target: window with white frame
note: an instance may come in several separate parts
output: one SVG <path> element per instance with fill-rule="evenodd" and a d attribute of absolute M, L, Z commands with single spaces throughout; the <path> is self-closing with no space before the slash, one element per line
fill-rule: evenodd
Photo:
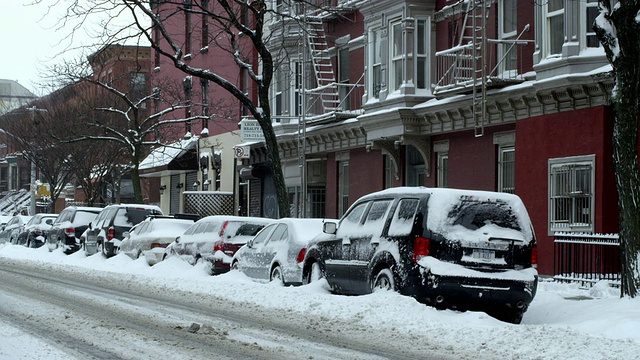
<path fill-rule="evenodd" d="M 561 55 L 565 37 L 564 32 L 564 0 L 548 0 L 545 5 L 546 15 L 545 37 L 547 41 L 546 49 L 547 55 Z"/>
<path fill-rule="evenodd" d="M 338 52 L 338 82 L 343 86 L 339 86 L 339 90 L 340 106 L 342 110 L 350 110 L 350 106 L 349 95 L 351 88 L 345 85 L 349 85 L 349 55 L 350 53 L 349 48 L 341 48 Z"/>
<path fill-rule="evenodd" d="M 371 74 L 370 76 L 371 86 L 370 90 L 372 98 L 379 98 L 379 94 L 382 87 L 382 58 L 381 35 L 381 30 L 382 29 L 378 28 L 371 31 L 371 36 L 369 55 L 370 53 Z"/>
<path fill-rule="evenodd" d="M 515 193 L 515 146 L 499 146 L 498 171 L 498 191 L 512 194 Z"/>
<path fill-rule="evenodd" d="M 279 66 L 275 71 L 274 77 L 275 81 L 275 93 L 274 91 L 275 102 L 274 111 L 275 115 L 283 115 L 285 110 L 285 106 L 284 102 L 285 98 L 284 91 L 286 87 L 284 83 L 284 78 L 282 69 Z M 280 122 L 282 120 L 276 117 L 276 122 Z"/>
<path fill-rule="evenodd" d="M 399 90 L 404 80 L 404 59 L 405 55 L 404 42 L 404 31 L 401 21 L 396 22 L 391 24 L 391 79 L 390 83 L 392 86 L 391 91 Z"/>
<path fill-rule="evenodd" d="M 595 155 L 553 159 L 549 159 L 549 230 L 551 234 L 557 231 L 585 231 L 592 232 L 594 228 L 594 213 L 595 203 L 594 199 L 595 179 Z"/>
<path fill-rule="evenodd" d="M 517 36 L 517 0 L 501 0 L 498 2 L 500 15 L 498 20 L 499 24 L 499 36 L 501 40 L 515 40 Z M 517 69 L 517 54 L 516 47 L 509 43 L 504 43 L 499 45 L 499 59 L 501 59 L 501 71 L 503 72 L 515 70 Z"/>
<path fill-rule="evenodd" d="M 448 152 L 438 152 L 437 179 L 437 187 L 448 187 Z"/>
<path fill-rule="evenodd" d="M 416 22 L 416 56 L 415 60 L 416 64 L 416 87 L 419 89 L 427 89 L 429 85 L 428 72 L 428 23 L 426 19 L 418 19 Z"/>
<path fill-rule="evenodd" d="M 349 160 L 344 160 L 340 161 L 338 165 L 339 169 L 338 178 L 339 176 L 339 187 L 338 191 L 339 197 L 339 216 L 341 216 L 345 213 L 349 206 Z"/>
<path fill-rule="evenodd" d="M 386 188 L 390 188 L 394 186 L 395 174 L 395 170 L 394 161 L 392 157 L 388 155 L 384 155 L 384 187 Z"/>
<path fill-rule="evenodd" d="M 593 25 L 597 16 L 599 15 L 598 4 L 598 0 L 586 0 L 585 8 L 584 12 L 585 26 L 585 47 L 590 48 L 595 48 L 600 47 L 600 44 L 593 29 Z"/>

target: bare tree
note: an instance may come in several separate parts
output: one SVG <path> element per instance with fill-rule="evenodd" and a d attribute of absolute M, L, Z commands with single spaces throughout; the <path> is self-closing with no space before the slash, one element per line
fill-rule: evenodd
<path fill-rule="evenodd" d="M 270 89 L 276 65 L 271 51 L 267 45 L 268 39 L 268 32 L 265 26 L 271 12 L 268 1 L 261 1 L 217 0 L 213 6 L 206 6 L 209 2 L 191 1 L 185 6 L 182 1 L 165 1 L 178 9 L 165 12 L 157 10 L 155 14 L 148 1 L 135 0 L 120 2 L 131 11 L 137 27 L 156 52 L 172 61 L 175 66 L 186 74 L 209 80 L 224 89 L 245 106 L 260 126 L 264 135 L 268 158 L 274 178 L 280 217 L 290 217 L 290 206 L 279 155 L 276 136 L 272 125 L 270 101 Z M 171 22 L 175 16 L 187 12 L 204 15 L 210 20 L 213 43 L 217 51 L 225 52 L 231 56 L 238 68 L 247 74 L 257 89 L 257 99 L 253 98 L 222 70 L 212 64 L 207 68 L 194 67 L 188 63 L 179 35 L 169 32 L 165 26 L 165 22 Z M 157 37 L 153 37 L 154 28 Z"/>
<path fill-rule="evenodd" d="M 597 36 L 605 51 L 607 58 L 613 67 L 614 79 L 614 88 L 611 96 L 614 112 L 613 153 L 618 195 L 618 203 L 620 218 L 620 251 L 622 279 L 621 296 L 637 297 L 640 286 L 640 172 L 638 161 L 638 131 L 640 83 L 640 24 L 637 19 L 640 9 L 640 2 L 633 0 L 600 0 L 600 13 L 594 25 Z"/>
<path fill-rule="evenodd" d="M 17 109 L 5 115 L 0 118 L 0 127 L 7 136 L 8 143 L 23 154 L 23 156 L 37 167 L 43 180 L 49 184 L 51 192 L 51 200 L 54 204 L 71 175 L 69 168 L 65 165 L 69 146 L 64 144 L 60 144 L 55 140 L 56 128 L 74 114 L 73 108 L 69 106 L 68 100 L 76 94 L 74 87 L 67 87 L 31 103 L 27 106 Z"/>
<path fill-rule="evenodd" d="M 105 142 L 119 144 L 121 151 L 121 158 L 127 165 L 132 179 L 135 201 L 142 204 L 143 198 L 139 169 L 140 163 L 153 147 L 165 145 L 162 135 L 177 124 L 181 124 L 203 118 L 202 114 L 185 117 L 169 117 L 179 110 L 189 108 L 198 104 L 181 100 L 173 102 L 169 99 L 164 98 L 160 89 L 132 89 L 129 79 L 115 78 L 102 80 L 93 72 L 87 71 L 86 64 L 81 62 L 68 62 L 56 67 L 56 76 L 67 81 L 76 82 L 83 82 L 91 85 L 90 96 L 86 101 L 92 101 L 93 110 L 102 115 L 91 114 L 82 119 L 83 126 L 69 131 L 68 136 L 59 140 L 69 143 L 90 141 L 95 142 Z M 167 106 L 156 112 L 150 112 L 148 104 L 155 101 Z M 130 76 L 127 72 L 123 77 Z"/>

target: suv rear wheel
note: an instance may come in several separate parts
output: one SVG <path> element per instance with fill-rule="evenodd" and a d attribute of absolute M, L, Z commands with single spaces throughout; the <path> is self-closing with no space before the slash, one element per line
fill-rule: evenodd
<path fill-rule="evenodd" d="M 374 280 L 372 284 L 372 292 L 377 291 L 375 290 L 381 289 L 395 291 L 395 283 L 392 271 L 388 268 L 383 268 L 375 275 Z"/>

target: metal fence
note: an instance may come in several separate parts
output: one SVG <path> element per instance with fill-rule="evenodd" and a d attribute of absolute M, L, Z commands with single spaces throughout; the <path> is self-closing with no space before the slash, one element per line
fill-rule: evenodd
<path fill-rule="evenodd" d="M 620 286 L 619 238 L 617 234 L 597 234 L 556 232 L 554 236 L 554 279 L 563 282 L 577 282 L 585 286 L 591 286 L 600 281 L 607 281 L 613 286 Z"/>

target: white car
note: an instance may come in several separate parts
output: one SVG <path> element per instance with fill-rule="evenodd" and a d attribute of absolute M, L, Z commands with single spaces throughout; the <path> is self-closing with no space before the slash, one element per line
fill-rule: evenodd
<path fill-rule="evenodd" d="M 123 234 L 123 239 L 120 245 L 120 251 L 126 254 L 133 259 L 138 259 L 141 255 L 145 257 L 149 265 L 153 265 L 161 261 L 166 247 L 187 230 L 196 220 L 192 218 L 188 219 L 183 218 L 165 217 L 150 217 Z"/>
<path fill-rule="evenodd" d="M 262 281 L 278 281 L 286 285 L 302 285 L 302 265 L 309 241 L 321 233 L 325 219 L 311 219 L 283 218 L 264 228 L 251 240 L 237 251 L 233 258 L 231 268 L 239 270 L 248 276 Z"/>

